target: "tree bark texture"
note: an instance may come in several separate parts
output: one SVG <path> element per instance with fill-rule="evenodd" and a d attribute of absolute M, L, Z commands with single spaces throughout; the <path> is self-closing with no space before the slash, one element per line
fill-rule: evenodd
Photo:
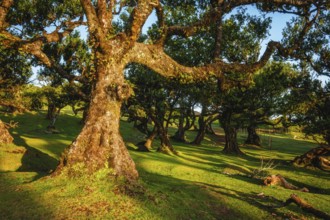
<path fill-rule="evenodd" d="M 7 128 L 4 123 L 0 120 L 0 144 L 9 144 L 13 142 L 13 138 L 10 134 Z"/>
<path fill-rule="evenodd" d="M 245 142 L 245 144 L 249 144 L 259 146 L 261 146 L 260 138 L 256 131 L 256 128 L 253 126 L 248 126 L 247 130 L 248 134 L 248 136 Z"/>
<path fill-rule="evenodd" d="M 57 171 L 59 171 L 64 167 L 70 167 L 78 163 L 83 163 L 88 170 L 92 173 L 100 169 L 109 167 L 113 169 L 116 175 L 125 177 L 132 182 L 138 178 L 138 173 L 119 132 L 120 112 L 122 101 L 129 97 L 129 89 L 128 85 L 124 83 L 123 72 L 123 68 L 120 64 L 102 57 L 106 61 L 101 61 L 97 67 L 98 79 L 93 92 L 89 110 L 85 124 L 77 138 L 73 142 L 66 150 L 62 157 Z"/>

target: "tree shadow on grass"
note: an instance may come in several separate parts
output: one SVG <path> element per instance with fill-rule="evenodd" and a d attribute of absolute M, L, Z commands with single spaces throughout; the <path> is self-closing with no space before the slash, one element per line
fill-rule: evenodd
<path fill-rule="evenodd" d="M 206 219 L 206 216 L 210 217 L 210 214 L 215 219 L 258 219 L 256 212 L 260 214 L 259 219 L 263 216 L 273 217 L 276 216 L 277 218 L 284 219 L 289 216 L 281 210 L 270 208 L 270 205 L 279 205 L 283 202 L 275 198 L 265 197 L 259 197 L 257 193 L 247 193 L 208 183 L 177 179 L 171 176 L 165 176 L 148 172 L 140 168 L 139 171 L 143 180 L 147 180 L 149 193 L 156 189 L 159 196 L 165 198 L 168 208 L 172 209 L 171 206 L 175 206 L 181 203 L 182 214 L 185 217 L 175 216 L 176 218 L 185 219 Z M 253 211 L 242 208 L 248 206 L 253 206 L 257 209 Z M 205 215 L 204 210 L 211 212 Z M 227 202 L 230 197 L 231 202 Z M 265 213 L 260 213 L 261 209 Z M 239 207 L 236 205 L 241 204 Z"/>
<path fill-rule="evenodd" d="M 0 219 L 12 220 L 21 219 L 45 219 L 45 216 L 49 216 L 48 219 L 54 218 L 53 210 L 49 207 L 46 208 L 39 199 L 40 195 L 33 190 L 33 186 L 27 185 L 35 179 L 35 173 L 31 172 L 26 173 L 24 172 L 0 172 Z"/>
<path fill-rule="evenodd" d="M 139 171 L 142 181 L 144 181 L 147 188 L 146 196 L 149 204 L 152 204 L 158 209 L 162 209 L 160 219 L 240 219 L 245 214 L 242 214 L 241 210 L 237 210 L 232 207 L 227 207 L 223 198 L 212 195 L 208 191 L 196 184 L 196 182 L 178 179 L 171 176 L 166 176 L 148 172 L 140 168 Z M 151 206 L 149 205 L 146 208 Z"/>
<path fill-rule="evenodd" d="M 292 216 L 295 220 L 297 216 L 293 216 L 293 214 L 285 213 L 283 210 L 272 208 L 283 204 L 283 201 L 271 196 L 260 196 L 260 194 L 256 192 L 247 193 L 232 189 L 228 190 L 227 188 L 215 185 L 204 183 L 197 183 L 199 184 L 207 189 L 212 192 L 218 194 L 236 199 L 254 206 L 257 208 L 262 210 L 266 212 L 271 216 L 274 218 L 278 218 L 283 219 L 292 218 Z M 287 207 L 288 210 L 295 212 L 297 211 L 297 207 Z M 256 215 L 255 218 L 258 218 Z M 261 216 L 258 217 L 260 218 Z"/>
<path fill-rule="evenodd" d="M 14 140 L 14 144 L 18 145 L 19 146 L 23 146 L 26 150 L 23 155 L 21 161 L 22 165 L 18 168 L 17 172 L 36 172 L 37 174 L 32 181 L 36 180 L 43 177 L 47 175 L 55 169 L 59 161 L 52 157 L 47 154 L 40 151 L 34 148 L 29 146 L 19 135 L 15 134 L 13 134 Z"/>

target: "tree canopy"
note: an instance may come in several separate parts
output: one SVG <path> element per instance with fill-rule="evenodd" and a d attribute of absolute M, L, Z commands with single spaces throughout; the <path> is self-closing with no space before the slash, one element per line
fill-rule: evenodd
<path fill-rule="evenodd" d="M 119 121 L 121 105 L 132 93 L 124 78 L 124 69 L 128 64 L 137 63 L 146 66 L 166 78 L 179 78 L 185 81 L 202 81 L 213 78 L 220 82 L 222 90 L 229 89 L 235 84 L 244 82 L 252 74 L 266 65 L 274 54 L 276 59 L 304 61 L 320 74 L 329 75 L 329 12 L 330 4 L 328 0 L 278 0 L 274 1 L 256 0 L 237 0 L 233 1 L 219 0 L 190 1 L 152 0 L 122 1 L 108 0 L 89 1 L 47 0 L 28 1 L 0 0 L 0 47 L 32 55 L 37 63 L 52 69 L 62 77 L 72 81 L 77 80 L 84 72 L 68 71 L 61 64 L 62 60 L 48 53 L 53 44 L 63 43 L 77 27 L 84 25 L 88 27 L 89 42 L 92 60 L 93 69 L 95 83 L 91 97 L 91 101 L 85 125 L 79 135 L 64 154 L 56 174 L 66 168 L 70 169 L 76 165 L 81 163 L 90 173 L 105 167 L 111 167 L 116 175 L 124 176 L 130 180 L 136 180 L 138 176 L 135 166 L 129 155 L 119 132 Z M 292 15 L 293 19 L 288 23 L 281 41 L 270 40 L 265 49 L 262 53 L 260 43 L 266 39 L 271 20 L 265 16 L 273 12 Z M 198 57 L 190 62 L 182 62 L 179 57 L 189 55 L 189 49 L 199 45 L 207 45 L 211 48 L 208 52 L 209 56 L 204 60 L 205 56 Z M 147 40 L 141 41 L 141 30 L 147 19 L 154 10 L 157 15 L 157 23 L 153 28 L 153 34 Z M 177 53 L 170 56 L 166 49 L 183 39 L 190 39 L 196 36 L 201 40 L 181 44 L 186 54 Z M 243 8 L 247 6 L 255 7 L 261 16 L 250 16 Z M 69 52 L 69 58 L 75 55 Z M 63 56 L 65 62 L 67 57 Z"/>

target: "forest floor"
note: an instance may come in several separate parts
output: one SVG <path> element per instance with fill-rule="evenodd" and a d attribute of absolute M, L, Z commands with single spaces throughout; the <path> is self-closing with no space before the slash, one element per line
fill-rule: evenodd
<path fill-rule="evenodd" d="M 44 132 L 48 123 L 43 112 L 39 113 L 27 113 L 20 115 L 1 115 L 1 119 L 7 122 L 11 120 L 18 122 L 18 127 L 10 130 L 15 139 L 15 145 L 0 146 L 0 219 L 164 219 L 316 219 L 313 215 L 306 213 L 294 204 L 276 209 L 269 207 L 281 204 L 294 193 L 305 200 L 314 207 L 324 212 L 330 213 L 330 176 L 327 172 L 294 167 L 288 162 L 318 145 L 312 141 L 304 139 L 299 133 L 279 134 L 262 134 L 261 137 L 264 147 L 240 146 L 245 156 L 226 155 L 221 152 L 223 145 L 222 130 L 214 126 L 218 136 L 208 135 L 201 146 L 172 142 L 179 155 L 167 155 L 155 152 L 139 152 L 134 144 L 143 140 L 144 135 L 140 133 L 129 123 L 123 120 L 121 124 L 121 132 L 128 148 L 137 166 L 140 176 L 139 185 L 126 187 L 122 180 L 108 180 L 107 171 L 103 170 L 90 177 L 78 176 L 69 178 L 66 176 L 50 177 L 46 170 L 55 169 L 59 158 L 65 147 L 71 143 L 81 128 L 79 116 L 74 116 L 67 108 L 59 117 L 56 123 L 59 134 L 48 134 Z M 264 185 L 262 179 L 251 178 L 251 175 L 270 159 L 276 166 L 259 174 L 259 178 L 271 174 L 280 174 L 295 186 L 308 188 L 309 192 L 294 191 L 277 186 L 268 187 Z M 197 133 L 191 130 L 186 137 L 191 141 Z M 241 132 L 239 136 L 239 142 L 243 143 L 246 134 Z M 160 143 L 156 141 L 153 145 L 155 150 Z"/>

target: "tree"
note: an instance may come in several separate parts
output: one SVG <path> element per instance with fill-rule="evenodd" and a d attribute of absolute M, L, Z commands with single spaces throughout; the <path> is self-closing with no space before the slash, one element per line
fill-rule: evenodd
<path fill-rule="evenodd" d="M 131 119 L 139 120 L 141 121 L 140 130 L 148 135 L 147 140 L 143 143 L 139 143 L 141 150 L 150 150 L 152 141 L 158 133 L 161 143 L 157 150 L 157 151 L 165 153 L 176 153 L 176 152 L 170 141 L 168 133 L 168 128 L 173 118 L 174 108 L 180 96 L 176 95 L 179 85 L 170 82 L 165 78 L 160 76 L 143 66 L 137 65 L 130 65 L 126 72 L 128 81 L 133 84 L 134 96 L 129 99 L 129 103 L 133 109 L 137 111 L 131 113 Z M 147 127 L 149 119 L 154 123 L 154 127 L 152 131 L 148 131 Z"/>
<path fill-rule="evenodd" d="M 6 111 L 13 112 L 17 111 L 21 112 L 27 109 L 23 103 L 21 91 L 23 86 L 27 83 L 32 73 L 31 70 L 31 64 L 27 57 L 17 51 L 12 51 L 4 48 L 0 46 L 0 106 L 6 110 Z M 10 143 L 14 140 L 8 131 L 8 126 L 0 120 L 0 143 L 6 144 Z"/>
<path fill-rule="evenodd" d="M 57 171 L 80 164 L 92 173 L 104 167 L 111 167 L 117 175 L 124 176 L 130 180 L 136 180 L 138 176 L 134 163 L 130 157 L 119 132 L 119 121 L 121 105 L 130 95 L 129 85 L 124 80 L 124 69 L 130 62 L 139 63 L 148 67 L 167 78 L 180 77 L 203 80 L 212 77 L 223 79 L 235 72 L 250 74 L 264 66 L 275 51 L 279 56 L 288 57 L 300 48 L 300 43 L 311 28 L 328 27 L 328 20 L 324 19 L 323 23 L 318 21 L 327 15 L 330 3 L 325 0 L 316 1 L 312 0 L 278 0 L 272 3 L 260 0 L 214 1 L 187 1 L 155 0 L 121 1 L 107 0 L 91 1 L 87 0 L 75 1 L 58 1 L 54 0 L 40 1 L 24 1 L 2 0 L 0 4 L 0 38 L 1 45 L 33 55 L 44 65 L 56 68 L 58 72 L 62 72 L 61 67 L 51 60 L 44 51 L 45 42 L 49 43 L 61 41 L 75 28 L 83 23 L 87 25 L 93 54 L 96 77 L 96 82 L 92 92 L 91 102 L 85 124 L 79 135 L 64 153 Z M 226 15 L 238 7 L 255 4 L 262 12 L 274 12 L 289 13 L 299 16 L 301 20 L 292 22 L 300 27 L 295 35 L 291 37 L 287 44 L 273 41 L 269 42 L 265 51 L 256 62 L 246 63 L 232 62 L 221 57 L 221 51 L 223 43 L 222 23 L 226 20 Z M 185 66 L 177 62 L 164 52 L 164 47 L 168 39 L 174 39 L 178 36 L 189 37 L 201 32 L 208 32 L 216 24 L 213 61 L 200 66 Z M 138 42 L 142 27 L 153 10 L 157 12 L 159 34 L 152 42 L 146 43 Z M 171 23 L 170 17 L 174 14 L 181 14 L 188 17 L 193 14 L 195 18 L 191 22 Z M 129 19 L 122 30 L 118 30 L 118 26 L 114 25 L 113 20 L 119 15 L 126 14 Z"/>
<path fill-rule="evenodd" d="M 243 113 L 244 122 L 247 126 L 248 136 L 245 143 L 260 146 L 261 144 L 259 136 L 256 131 L 257 127 L 264 124 L 274 126 L 281 122 L 282 116 L 286 114 L 285 109 L 286 109 L 284 95 L 290 91 L 293 86 L 293 82 L 297 79 L 298 73 L 291 65 L 280 62 L 272 62 L 255 75 L 254 80 L 254 84 L 243 93 L 243 104 L 246 108 Z"/>
<path fill-rule="evenodd" d="M 295 86 L 286 98 L 289 106 L 294 106 L 294 108 L 289 108 L 287 111 L 288 123 L 301 126 L 303 132 L 307 135 L 314 136 L 316 140 L 319 139 L 315 136 L 320 136 L 324 145 L 330 145 L 330 119 L 329 115 L 330 103 L 330 84 L 328 81 L 322 85 L 321 80 L 313 79 L 309 74 L 305 74 L 300 76 L 295 82 Z"/>

